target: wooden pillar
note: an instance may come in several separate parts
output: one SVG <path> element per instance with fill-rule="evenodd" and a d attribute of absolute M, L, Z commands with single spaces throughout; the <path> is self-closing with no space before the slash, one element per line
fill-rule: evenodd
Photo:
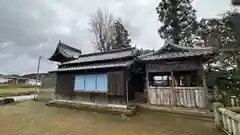
<path fill-rule="evenodd" d="M 145 83 L 145 87 L 144 91 L 145 99 L 146 99 L 148 103 L 150 103 L 149 100 L 148 92 L 149 88 L 149 75 L 147 67 L 146 68 L 145 70 L 146 74 Z"/>
<path fill-rule="evenodd" d="M 176 92 L 175 83 L 175 79 L 173 71 L 171 71 L 171 75 L 172 81 L 171 86 L 172 84 L 172 93 L 171 91 L 172 95 L 171 98 L 172 96 L 171 100 L 171 104 L 172 106 L 176 106 L 177 99 L 176 98 Z"/>
<path fill-rule="evenodd" d="M 201 67 L 200 71 L 201 70 L 200 74 L 201 73 L 202 82 L 204 90 L 204 95 L 205 99 L 204 102 L 205 100 L 205 105 L 208 109 L 209 102 L 208 101 L 208 89 L 207 84 L 206 77 L 203 65 L 202 63 Z"/>
<path fill-rule="evenodd" d="M 16 85 L 18 85 L 19 81 L 19 78 L 16 78 L 16 83 L 15 81 Z"/>
<path fill-rule="evenodd" d="M 222 103 L 218 102 L 215 102 L 213 106 L 214 112 L 214 121 L 217 127 L 217 128 L 221 128 L 221 120 L 220 115 L 218 111 L 218 110 L 220 107 L 224 107 Z"/>

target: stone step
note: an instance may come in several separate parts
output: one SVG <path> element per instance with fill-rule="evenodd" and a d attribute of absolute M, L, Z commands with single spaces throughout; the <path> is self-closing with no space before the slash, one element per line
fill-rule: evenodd
<path fill-rule="evenodd" d="M 123 116 L 130 117 L 134 116 L 136 113 L 136 108 L 132 107 L 123 108 L 121 107 L 111 107 L 104 105 L 98 105 L 84 104 L 72 101 L 73 102 L 66 101 L 68 102 L 62 101 L 53 100 L 48 102 L 47 105 L 52 106 L 63 108 L 78 109 L 87 110 L 97 112 L 101 112 L 114 114 Z"/>

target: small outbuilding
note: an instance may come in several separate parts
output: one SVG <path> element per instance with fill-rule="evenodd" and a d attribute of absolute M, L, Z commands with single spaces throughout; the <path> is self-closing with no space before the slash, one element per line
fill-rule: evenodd
<path fill-rule="evenodd" d="M 139 65 L 135 62 L 138 52 L 136 48 L 125 48 L 121 49 L 118 49 L 105 52 L 100 52 L 88 54 L 84 54 L 80 55 L 74 60 L 62 63 L 55 72 L 57 76 L 56 95 L 57 99 L 73 100 L 90 103 L 104 104 L 127 105 L 129 100 L 134 100 L 136 91 L 143 92 L 144 84 L 144 70 L 143 66 Z"/>

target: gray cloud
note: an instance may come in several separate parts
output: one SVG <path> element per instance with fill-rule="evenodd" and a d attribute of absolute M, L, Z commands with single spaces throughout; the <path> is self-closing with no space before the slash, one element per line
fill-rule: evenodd
<path fill-rule="evenodd" d="M 3 46 L 0 50 L 0 63 L 1 61 L 0 73 L 17 73 L 22 74 L 36 71 L 37 60 L 40 55 L 46 58 L 42 60 L 41 67 L 41 71 L 45 72 L 55 68 L 55 64 L 47 60 L 47 59 L 53 52 L 59 40 L 76 47 L 81 48 L 83 52 L 90 52 L 94 51 L 94 47 L 88 42 L 91 38 L 88 31 L 88 25 L 89 15 L 96 11 L 98 8 L 107 9 L 117 17 L 121 17 L 126 27 L 129 31 L 134 45 L 137 44 L 137 47 L 150 48 L 159 48 L 163 42 L 159 37 L 157 31 L 159 24 L 155 10 L 159 0 L 104 0 L 104 2 L 99 0 L 45 0 L 0 0 L 0 37 L 5 41 Z M 199 0 L 196 0 L 195 5 L 198 10 L 203 9 L 201 6 L 207 5 L 208 0 L 202 0 L 202 4 Z M 209 9 L 205 9 L 198 13 L 202 17 L 208 13 L 207 11 L 211 11 L 210 6 Z M 218 1 L 221 5 L 222 8 L 225 0 Z M 216 14 L 220 12 L 213 12 Z"/>

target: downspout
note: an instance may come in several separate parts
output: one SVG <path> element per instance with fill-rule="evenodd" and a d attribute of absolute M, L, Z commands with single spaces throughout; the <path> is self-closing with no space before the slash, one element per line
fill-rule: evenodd
<path fill-rule="evenodd" d="M 127 80 L 126 83 L 125 88 L 126 86 L 126 103 L 128 107 L 129 94 L 127 93 L 129 92 L 128 88 L 128 84 L 132 77 L 131 75 Z M 128 65 L 127 68 L 130 69 L 130 65 Z"/>
<path fill-rule="evenodd" d="M 132 76 L 131 76 L 127 79 L 126 84 L 126 102 L 128 106 L 128 82 L 131 80 Z"/>

